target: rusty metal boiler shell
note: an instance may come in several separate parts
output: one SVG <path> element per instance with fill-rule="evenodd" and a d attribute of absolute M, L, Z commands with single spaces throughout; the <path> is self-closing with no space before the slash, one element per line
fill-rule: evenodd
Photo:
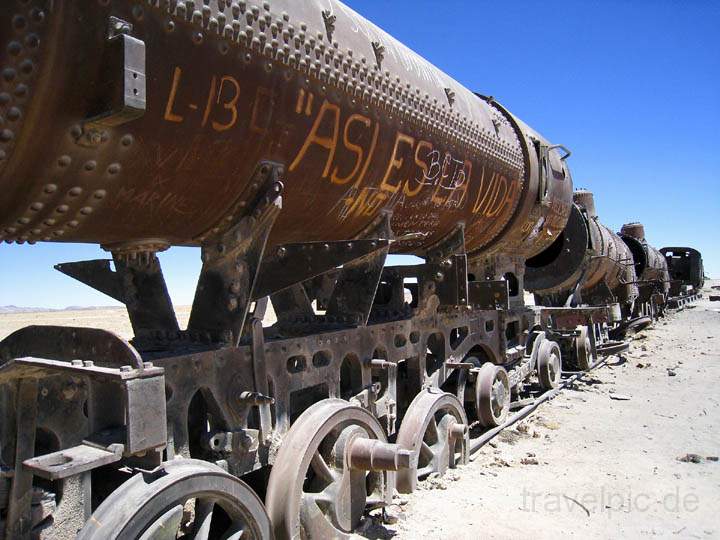
<path fill-rule="evenodd" d="M 23 242 L 56 241 L 148 245 L 197 245 L 231 225 L 259 188 L 251 183 L 252 172 L 263 159 L 285 165 L 283 206 L 269 243 L 350 238 L 366 227 L 382 209 L 392 209 L 395 234 L 420 233 L 414 240 L 396 244 L 395 250 L 420 253 L 462 221 L 466 223 L 468 251 L 508 248 L 537 253 L 558 235 L 569 213 L 571 182 L 565 163 L 551 150 L 555 169 L 541 195 L 536 151 L 530 144 L 550 144 L 494 102 L 480 98 L 347 7 L 337 1 L 205 2 L 135 2 L 129 0 L 4 2 L 0 10 L 0 107 L 5 123 L 0 133 L 0 240 Z M 128 118 L 114 108 L 126 63 L 110 36 L 117 28 L 142 44 L 142 62 L 125 73 L 145 82 L 146 111 L 136 118 Z"/>
<path fill-rule="evenodd" d="M 664 255 L 658 250 L 649 244 L 646 240 L 644 226 L 639 223 L 630 223 L 622 226 L 619 235 L 626 244 L 634 260 L 635 272 L 639 282 L 656 282 L 663 292 L 668 293 L 670 286 L 670 275 L 667 262 Z"/>
<path fill-rule="evenodd" d="M 542 297 L 571 291 L 582 276 L 581 291 L 585 300 L 604 301 L 613 300 L 597 298 L 601 291 L 609 291 L 617 299 L 624 301 L 633 301 L 638 294 L 632 256 L 629 249 L 620 237 L 599 221 L 595 211 L 594 200 L 591 193 L 582 190 L 575 193 L 575 204 L 566 228 L 556 242 L 543 253 L 527 261 L 525 279 L 526 289 Z"/>

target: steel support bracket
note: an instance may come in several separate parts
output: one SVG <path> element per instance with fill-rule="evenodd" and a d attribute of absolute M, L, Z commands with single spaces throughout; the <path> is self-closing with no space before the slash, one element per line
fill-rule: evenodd
<path fill-rule="evenodd" d="M 273 253 L 263 259 L 258 277 L 258 282 L 253 293 L 253 298 L 259 298 L 285 289 L 295 284 L 301 283 L 374 253 L 389 248 L 391 240 L 387 238 L 375 238 L 328 242 L 313 242 L 286 244 L 277 248 Z"/>
<path fill-rule="evenodd" d="M 95 260 L 66 263 L 55 265 L 57 270 L 125 304 L 136 338 L 135 340 L 141 348 L 150 348 L 153 340 L 164 340 L 168 334 L 174 335 L 178 333 L 179 327 L 159 261 L 155 253 L 149 252 L 128 254 L 113 252 L 115 271 L 111 267 L 111 260 Z"/>
<path fill-rule="evenodd" d="M 235 224 L 219 236 L 208 239 L 202 245 L 202 267 L 191 312 L 188 328 L 190 335 L 206 335 L 210 341 L 238 346 L 249 308 L 269 233 L 281 209 L 283 185 L 280 180 L 281 165 L 267 162 L 260 165 L 252 181 L 265 185 L 253 202 L 248 206 Z"/>
<path fill-rule="evenodd" d="M 381 248 L 375 249 L 366 255 L 343 266 L 338 275 L 336 284 L 330 299 L 326 313 L 326 317 L 329 322 L 333 320 L 350 320 L 360 325 L 366 325 L 368 321 L 375 296 L 389 249 L 389 242 Z M 358 239 L 383 239 L 390 240 L 392 236 L 390 221 L 391 213 L 387 211 L 383 211 L 374 222 L 358 235 Z"/>
<path fill-rule="evenodd" d="M 468 291 L 469 303 L 479 309 L 488 310 L 493 310 L 500 309 L 505 310 L 509 309 L 510 297 L 509 298 L 508 282 L 505 280 L 486 280 L 484 281 L 470 281 L 468 284 Z"/>
<path fill-rule="evenodd" d="M 146 50 L 144 42 L 127 34 L 132 30 L 132 25 L 111 16 L 108 37 L 103 53 L 100 76 L 94 87 L 96 93 L 94 109 L 90 111 L 89 118 L 85 122 L 86 133 L 124 124 L 144 115 L 147 108 L 146 73 Z M 86 141 L 90 144 L 97 142 L 91 137 Z"/>
<path fill-rule="evenodd" d="M 422 278 L 423 284 L 422 291 L 436 295 L 441 306 L 468 306 L 468 275 L 467 256 L 465 251 L 464 232 L 464 225 L 461 221 L 453 231 L 426 251 L 426 262 L 422 267 Z"/>

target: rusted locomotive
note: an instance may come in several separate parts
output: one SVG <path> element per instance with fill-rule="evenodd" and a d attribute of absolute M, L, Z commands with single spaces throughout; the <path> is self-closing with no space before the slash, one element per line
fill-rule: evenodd
<path fill-rule="evenodd" d="M 349 536 L 369 509 L 384 507 L 396 489 L 411 492 L 418 480 L 464 461 L 477 431 L 504 424 L 512 401 L 530 381 L 546 390 L 558 386 L 563 356 L 551 321 L 523 302 L 525 263 L 562 242 L 567 223 L 587 219 L 573 203 L 567 149 L 549 142 L 492 98 L 471 92 L 336 0 L 149 0 L 11 0 L 0 6 L 0 111 L 0 238 L 8 242 L 87 242 L 103 245 L 113 259 L 58 264 L 57 269 L 125 304 L 136 337 L 129 343 L 110 332 L 85 328 L 27 327 L 0 341 L 0 523 L 5 538 L 320 538 Z M 203 264 L 187 329 L 179 328 L 156 253 L 177 245 L 200 246 Z M 414 253 L 425 260 L 417 266 L 386 266 L 387 253 Z M 587 325 L 570 357 L 588 354 Z M 278 321 L 263 326 L 269 301 Z"/>
<path fill-rule="evenodd" d="M 566 227 L 551 246 L 526 261 L 526 288 L 534 294 L 536 305 L 543 306 L 541 313 L 550 337 L 560 343 L 563 351 L 574 352 L 579 368 L 588 369 L 596 358 L 578 349 L 579 343 L 587 339 L 585 349 L 594 353 L 598 350 L 619 352 L 626 346 L 622 340 L 629 332 L 645 328 L 664 313 L 666 308 L 676 309 L 698 298 L 688 292 L 689 283 L 683 280 L 697 280 L 697 269 L 703 265 L 699 252 L 685 248 L 664 248 L 660 252 L 647 243 L 643 225 L 637 222 L 625 224 L 617 234 L 599 222 L 592 192 L 578 189 L 573 196 L 575 202 Z M 675 274 L 673 282 L 668 269 L 672 263 Z"/>
<path fill-rule="evenodd" d="M 562 344 L 566 352 L 575 353 L 577 367 L 587 369 L 598 359 L 598 351 L 619 352 L 625 348 L 625 343 L 610 338 L 623 334 L 616 331 L 632 318 L 636 310 L 635 305 L 639 296 L 633 256 L 626 244 L 619 236 L 599 221 L 592 191 L 578 190 L 573 194 L 574 204 L 566 227 L 551 246 L 526 261 L 526 289 L 534 294 L 536 304 L 543 307 L 543 318 L 553 322 L 548 327 L 554 339 Z"/>
<path fill-rule="evenodd" d="M 646 240 L 644 226 L 640 223 L 634 222 L 623 225 L 619 234 L 631 252 L 637 278 L 638 290 L 638 297 L 634 311 L 634 316 L 646 316 L 654 319 L 661 315 L 664 310 L 670 286 L 670 277 L 665 257 L 655 248 L 649 245 Z"/>
<path fill-rule="evenodd" d="M 665 259 L 670 277 L 670 285 L 668 306 L 677 309 L 701 297 L 700 291 L 703 287 L 705 277 L 702 256 L 698 250 L 687 247 L 664 247 L 659 250 Z"/>

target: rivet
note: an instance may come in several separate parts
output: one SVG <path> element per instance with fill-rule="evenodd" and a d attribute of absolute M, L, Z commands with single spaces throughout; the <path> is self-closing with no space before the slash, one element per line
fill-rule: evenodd
<path fill-rule="evenodd" d="M 103 199 L 106 195 L 106 191 L 104 190 L 98 190 L 94 192 L 93 196 L 94 198 L 99 200 Z"/>
<path fill-rule="evenodd" d="M 5 129 L 0 132 L 0 139 L 4 142 L 8 142 L 14 139 L 14 132 L 8 129 Z"/>
<path fill-rule="evenodd" d="M 25 39 L 25 43 L 28 48 L 30 48 L 34 49 L 38 47 L 40 42 L 39 37 L 35 34 L 29 34 Z"/>
<path fill-rule="evenodd" d="M 57 185 L 53 184 L 47 184 L 44 188 L 44 193 L 49 194 L 51 194 L 57 191 Z"/>
<path fill-rule="evenodd" d="M 25 97 L 28 93 L 28 87 L 24 84 L 20 84 L 15 88 L 15 92 L 16 97 L 21 98 Z"/>
<path fill-rule="evenodd" d="M 13 41 L 8 44 L 7 49 L 8 53 L 13 56 L 16 56 L 22 52 L 22 46 L 19 42 L 15 41 Z"/>
<path fill-rule="evenodd" d="M 127 147 L 131 146 L 134 142 L 134 140 L 133 136 L 128 134 L 122 137 L 121 142 L 122 146 Z"/>
<path fill-rule="evenodd" d="M 16 15 L 13 19 L 13 27 L 18 30 L 22 30 L 26 28 L 27 24 L 27 20 L 21 15 Z"/>
<path fill-rule="evenodd" d="M 108 172 L 110 175 L 114 175 L 118 174 L 121 170 L 121 165 L 117 163 L 112 163 L 108 168 Z"/>
<path fill-rule="evenodd" d="M 58 160 L 58 164 L 59 166 L 64 168 L 70 165 L 72 161 L 71 157 L 67 155 L 62 155 Z"/>
<path fill-rule="evenodd" d="M 26 75 L 31 75 L 34 70 L 34 64 L 30 59 L 26 59 L 19 66 L 22 73 Z"/>
<path fill-rule="evenodd" d="M 45 12 L 42 10 L 38 8 L 34 8 L 31 12 L 30 14 L 31 18 L 34 22 L 39 23 L 43 22 L 43 21 L 45 17 Z"/>
<path fill-rule="evenodd" d="M 93 160 L 89 160 L 91 161 L 86 162 L 84 166 L 85 170 L 88 171 L 93 171 L 97 166 L 97 162 Z"/>
<path fill-rule="evenodd" d="M 66 205 L 61 205 L 56 208 L 56 212 L 59 213 L 66 213 L 69 209 L 70 208 Z"/>
<path fill-rule="evenodd" d="M 93 211 L 94 210 L 90 207 L 84 207 L 80 209 L 80 213 L 83 215 L 90 215 Z"/>

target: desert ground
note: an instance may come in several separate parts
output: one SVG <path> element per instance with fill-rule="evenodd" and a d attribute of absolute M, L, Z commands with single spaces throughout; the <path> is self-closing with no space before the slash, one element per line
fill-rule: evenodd
<path fill-rule="evenodd" d="M 532 538 L 720 538 L 720 393 L 720 302 L 709 302 L 708 296 L 719 292 L 706 288 L 703 299 L 688 309 L 669 315 L 635 338 L 628 353 L 610 358 L 608 364 L 589 373 L 582 381 L 539 408 L 534 415 L 506 431 L 476 454 L 476 459 L 441 478 L 427 480 L 413 495 L 400 497 L 392 511 L 397 523 L 369 526 L 364 536 L 395 539 L 434 538 L 468 539 L 473 538 L 523 539 Z"/>
<path fill-rule="evenodd" d="M 361 535 L 371 538 L 556 538 L 560 536 L 579 538 L 720 538 L 720 394 L 717 389 L 720 378 L 720 302 L 709 302 L 709 294 L 719 294 L 707 287 L 703 299 L 690 308 L 669 315 L 634 338 L 630 351 L 609 361 L 542 407 L 532 416 L 507 430 L 473 457 L 472 461 L 440 478 L 429 478 L 413 495 L 398 497 L 388 513 L 390 524 L 379 519 L 367 520 Z M 107 328 L 129 339 L 132 332 L 123 308 L 0 314 L 0 338 L 30 323 Z M 177 308 L 181 325 L 187 321 L 189 308 Z"/>

